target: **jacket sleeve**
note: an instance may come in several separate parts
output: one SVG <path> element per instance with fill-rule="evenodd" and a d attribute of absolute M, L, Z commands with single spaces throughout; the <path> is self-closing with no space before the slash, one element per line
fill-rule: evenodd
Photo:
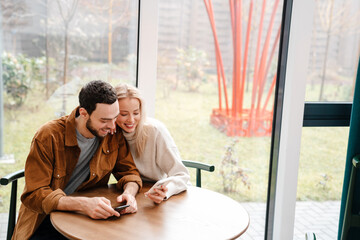
<path fill-rule="evenodd" d="M 53 173 L 53 168 L 54 170 L 52 155 L 48 149 L 39 141 L 35 137 L 31 144 L 30 152 L 27 158 L 25 166 L 25 186 L 24 191 L 21 197 L 22 203 L 28 208 L 38 213 L 43 214 L 48 214 L 52 211 L 56 209 L 58 202 L 61 197 L 66 195 L 61 189 L 53 190 L 50 187 L 52 181 Z"/>
<path fill-rule="evenodd" d="M 187 189 L 187 187 L 190 183 L 190 177 L 189 173 L 187 169 L 182 162 L 178 149 L 173 139 L 170 134 L 165 125 L 160 122 L 156 127 L 158 132 L 156 135 L 156 160 L 155 158 L 156 163 L 167 175 L 167 179 L 171 181 L 167 184 L 168 191 L 166 194 L 166 199 L 170 198 L 171 196 L 179 193 Z"/>
<path fill-rule="evenodd" d="M 142 187 L 142 182 L 139 171 L 138 170 L 134 162 L 128 145 L 123 136 L 119 141 L 119 147 L 117 160 L 113 171 L 113 174 L 118 181 L 117 184 L 117 188 L 122 190 L 125 184 L 129 182 L 136 182 L 139 187 L 139 191 Z"/>

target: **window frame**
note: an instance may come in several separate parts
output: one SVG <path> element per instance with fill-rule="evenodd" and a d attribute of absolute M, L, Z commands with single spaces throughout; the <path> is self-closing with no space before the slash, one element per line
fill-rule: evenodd
<path fill-rule="evenodd" d="M 144 100 L 146 103 L 146 114 L 151 117 L 155 117 L 155 102 L 156 90 L 157 68 L 157 57 L 158 35 L 158 0 L 139 0 L 139 15 L 138 38 L 138 57 L 137 72 L 136 87 L 138 87 L 142 93 Z"/>
<path fill-rule="evenodd" d="M 306 15 L 311 16 L 315 8 L 314 2 L 310 0 L 284 0 L 283 5 L 283 11 L 282 26 L 280 39 L 277 76 L 278 76 L 275 93 L 275 99 L 269 170 L 268 193 L 266 213 L 265 232 L 265 239 L 275 239 L 284 240 L 293 239 L 295 214 L 298 173 L 300 153 L 301 135 L 303 122 L 306 84 L 305 82 L 307 70 L 309 62 L 309 54 L 311 42 L 312 18 L 302 18 Z"/>
<path fill-rule="evenodd" d="M 348 127 L 350 124 L 350 119 L 352 108 L 352 102 L 306 102 L 305 105 L 304 114 L 303 127 Z"/>

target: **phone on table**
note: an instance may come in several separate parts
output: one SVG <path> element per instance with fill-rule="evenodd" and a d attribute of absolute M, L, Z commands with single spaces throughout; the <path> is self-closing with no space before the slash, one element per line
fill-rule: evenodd
<path fill-rule="evenodd" d="M 130 206 L 131 205 L 120 205 L 122 206 L 115 207 L 114 210 L 119 212 L 126 208 Z"/>

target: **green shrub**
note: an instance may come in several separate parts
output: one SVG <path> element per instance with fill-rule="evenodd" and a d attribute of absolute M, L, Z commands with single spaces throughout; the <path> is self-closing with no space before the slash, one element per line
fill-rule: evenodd
<path fill-rule="evenodd" d="M 204 51 L 191 47 L 185 49 L 177 49 L 178 52 L 177 57 L 177 61 L 180 71 L 180 76 L 182 79 L 185 86 L 187 87 L 188 91 L 197 92 L 202 82 L 205 78 L 204 67 L 209 64 L 206 53 Z"/>
<path fill-rule="evenodd" d="M 5 94 L 4 97 L 5 102 L 5 106 L 10 107 L 18 107 L 22 105 L 25 100 L 33 80 L 41 80 L 41 70 L 43 66 L 43 62 L 42 58 L 28 58 L 21 54 L 15 56 L 9 53 L 4 53 L 2 57 L 2 75 Z"/>

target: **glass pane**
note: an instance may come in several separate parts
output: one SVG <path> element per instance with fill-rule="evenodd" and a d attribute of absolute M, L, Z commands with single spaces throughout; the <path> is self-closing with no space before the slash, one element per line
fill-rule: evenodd
<path fill-rule="evenodd" d="M 356 76 L 357 63 L 359 58 L 360 42 L 360 27 L 359 23 L 360 19 L 360 2 L 356 0 L 320 0 L 315 2 L 315 9 L 313 19 L 313 30 L 307 78 L 306 101 L 352 101 L 354 85 Z"/>
<path fill-rule="evenodd" d="M 155 117 L 164 122 L 175 140 L 183 159 L 193 160 L 215 165 L 215 172 L 202 174 L 202 187 L 222 193 L 240 202 L 248 209 L 252 219 L 256 219 L 251 225 L 244 238 L 264 239 L 265 216 L 270 152 L 273 99 L 277 65 L 277 57 L 282 10 L 282 1 L 225 1 L 221 0 L 203 1 L 179 0 L 159 0 L 158 66 Z M 195 185 L 195 172 L 191 172 L 191 180 Z"/>
<path fill-rule="evenodd" d="M 0 114 L 1 120 L 1 144 L 0 176 L 23 168 L 28 153 L 31 140 L 38 128 L 47 121 L 69 113 L 78 103 L 78 91 L 88 81 L 98 79 L 109 81 L 113 84 L 120 82 L 128 82 L 135 85 L 136 77 L 138 18 L 138 1 L 126 0 L 110 1 L 94 0 L 90 1 L 68 0 L 2 0 L 0 7 L 0 50 L 2 57 L 2 75 L 3 92 L 1 92 L 0 105 L 4 108 Z M 0 212 L 7 212 L 9 201 L 10 186 L 0 187 Z M 12 164 L 5 164 L 5 162 L 15 162 Z M 23 187 L 19 185 L 20 193 Z"/>
<path fill-rule="evenodd" d="M 294 239 L 304 239 L 305 232 L 314 232 L 319 239 L 336 239 L 338 231 L 340 204 L 345 166 L 347 143 L 349 131 L 348 127 L 342 128 L 303 128 L 302 135 L 300 161 L 298 181 L 297 198 L 295 221 Z"/>
<path fill-rule="evenodd" d="M 298 183 L 295 222 L 294 239 L 304 239 L 304 232 L 314 232 L 319 239 L 336 239 L 338 231 L 340 204 L 344 174 L 348 136 L 349 128 L 303 128 Z M 359 57 L 360 37 L 359 19 L 360 5 L 359 1 L 347 0 L 348 1 L 335 0 L 323 1 L 315 1 L 314 21 L 306 91 L 306 101 L 352 101 L 358 61 Z"/>

